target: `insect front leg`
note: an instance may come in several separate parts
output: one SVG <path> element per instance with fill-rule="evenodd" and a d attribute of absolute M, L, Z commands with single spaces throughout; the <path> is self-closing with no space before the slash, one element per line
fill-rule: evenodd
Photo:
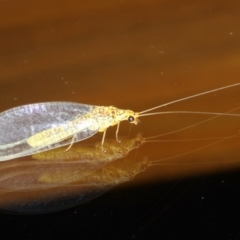
<path fill-rule="evenodd" d="M 116 138 L 116 141 L 119 143 L 122 141 L 118 139 L 118 135 L 120 123 L 119 121 L 117 125 L 116 136 L 115 134 Z"/>

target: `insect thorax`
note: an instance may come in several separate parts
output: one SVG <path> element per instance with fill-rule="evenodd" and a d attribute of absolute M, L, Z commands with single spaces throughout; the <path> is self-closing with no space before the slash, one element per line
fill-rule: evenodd
<path fill-rule="evenodd" d="M 115 107 L 111 106 L 107 107 L 95 107 L 92 112 L 85 115 L 86 118 L 95 120 L 94 127 L 93 125 L 94 130 L 99 129 L 100 132 L 105 131 L 108 127 L 116 125 L 120 122 L 126 120 L 128 120 L 130 116 L 133 116 L 133 119 L 136 114 L 133 111 L 129 110 L 125 110 L 119 109 Z"/>

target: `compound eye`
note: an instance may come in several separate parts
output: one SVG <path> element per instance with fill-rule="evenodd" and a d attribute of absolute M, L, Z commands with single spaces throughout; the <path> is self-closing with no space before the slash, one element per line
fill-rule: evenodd
<path fill-rule="evenodd" d="M 129 122 L 133 122 L 134 121 L 134 117 L 133 116 L 129 116 L 128 120 Z"/>

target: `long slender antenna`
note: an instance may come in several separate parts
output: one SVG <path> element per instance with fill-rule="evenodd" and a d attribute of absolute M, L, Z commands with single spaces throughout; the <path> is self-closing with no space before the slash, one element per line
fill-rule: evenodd
<path fill-rule="evenodd" d="M 167 111 L 165 112 L 158 112 L 150 113 L 139 115 L 140 117 L 152 115 L 169 114 L 196 114 L 209 115 L 226 116 L 238 116 L 239 118 L 240 114 L 227 113 L 211 112 L 206 112 L 190 111 Z"/>
<path fill-rule="evenodd" d="M 155 137 L 160 137 L 168 135 L 175 133 L 191 128 L 207 122 L 217 118 L 221 116 L 218 115 L 213 117 L 212 117 L 208 119 L 204 120 L 200 122 L 195 123 L 191 125 L 184 127 L 180 129 L 175 130 L 170 132 L 160 134 L 150 137 L 146 138 L 148 139 L 157 138 Z M 235 108 L 231 110 L 226 112 L 226 113 L 230 113 L 234 111 L 235 111 L 240 108 L 240 107 L 236 107 L 238 108 Z"/>
<path fill-rule="evenodd" d="M 189 99 L 197 97 L 203 95 L 218 91 L 229 88 L 240 85 L 240 83 L 236 83 L 236 84 L 229 85 L 224 87 L 219 88 L 207 91 L 197 94 L 187 97 L 180 99 L 170 102 L 160 105 L 156 107 L 151 108 L 147 110 L 145 110 L 141 112 L 139 112 L 139 116 L 140 115 L 143 113 L 151 111 L 168 105 L 179 102 Z"/>

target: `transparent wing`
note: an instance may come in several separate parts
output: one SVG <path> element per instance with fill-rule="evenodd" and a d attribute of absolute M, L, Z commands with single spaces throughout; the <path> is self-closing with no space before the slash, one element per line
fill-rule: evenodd
<path fill-rule="evenodd" d="M 76 116 L 83 115 L 93 110 L 94 106 L 76 103 L 66 102 L 49 102 L 45 103 L 42 103 L 26 105 L 10 109 L 0 114 L 0 161 L 2 161 L 29 155 L 62 146 L 70 144 L 73 139 L 68 139 L 64 141 L 40 147 L 33 148 L 27 143 L 27 139 L 35 134 L 47 129 L 58 126 L 64 126 L 73 120 Z M 93 131 L 89 130 L 89 126 L 93 123 L 89 122 L 82 122 L 81 131 L 74 135 L 74 142 L 83 140 L 95 134 L 99 130 Z"/>
<path fill-rule="evenodd" d="M 17 142 L 25 139 L 37 133 L 50 128 L 58 124 L 62 124 L 72 120 L 79 114 L 85 114 L 92 111 L 94 106 L 76 103 L 66 102 L 47 102 L 45 103 L 41 103 L 25 105 L 8 110 L 0 114 L 0 145 Z"/>

